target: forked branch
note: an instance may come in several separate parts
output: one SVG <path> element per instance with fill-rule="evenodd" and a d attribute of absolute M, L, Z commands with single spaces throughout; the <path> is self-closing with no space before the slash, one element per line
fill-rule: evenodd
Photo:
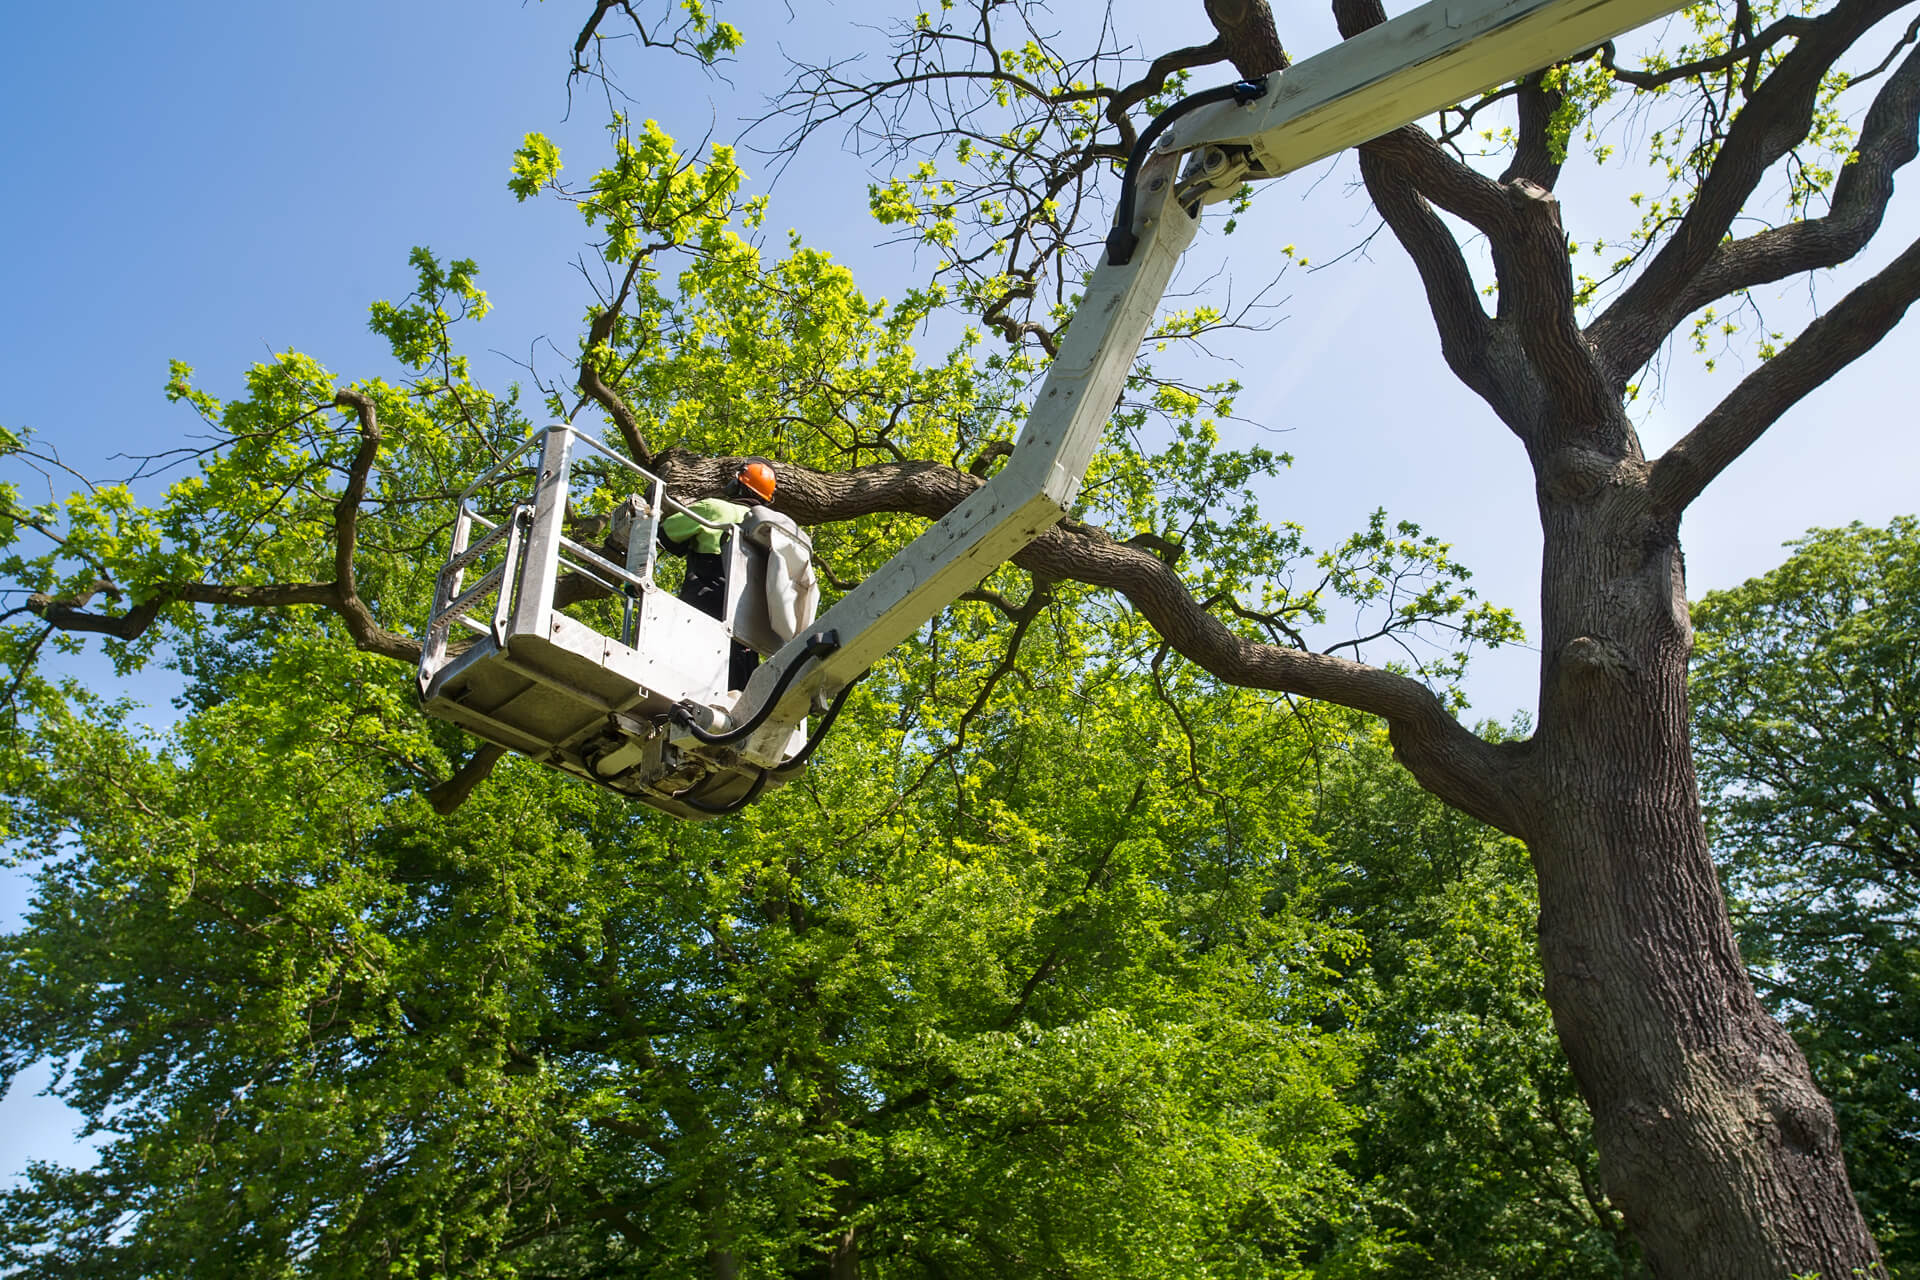
<path fill-rule="evenodd" d="M 1920 294 L 1920 241 L 1916 241 L 1880 272 L 1855 288 L 1827 313 L 1814 321 L 1782 352 L 1751 373 L 1692 430 L 1655 463 L 1651 490 L 1656 509 L 1665 518 L 1677 519 L 1691 501 L 1791 407 L 1872 348 L 1897 324 Z"/>
<path fill-rule="evenodd" d="M 1827 215 L 1765 230 L 1745 238 L 1721 243 L 1706 266 L 1678 294 L 1670 305 L 1676 319 L 1736 292 L 1806 272 L 1834 267 L 1855 257 L 1878 231 L 1893 193 L 1895 174 L 1920 152 L 1915 120 L 1920 119 L 1920 52 L 1911 53 L 1880 90 L 1863 121 L 1859 144 L 1839 173 Z"/>
<path fill-rule="evenodd" d="M 1218 43 L 1243 78 L 1254 79 L 1287 67 L 1290 61 L 1282 46 L 1268 0 L 1204 0 L 1206 13 L 1218 32 Z"/>
<path fill-rule="evenodd" d="M 1794 47 L 1757 83 L 1729 127 L 1686 212 L 1640 276 L 1587 329 L 1588 336 L 1602 354 L 1616 386 L 1625 387 L 1697 303 L 1699 281 L 1721 251 L 1731 229 L 1771 168 L 1807 139 L 1824 81 L 1837 62 L 1866 32 L 1912 0 L 1845 0 L 1798 32 Z"/>
<path fill-rule="evenodd" d="M 1371 144 L 1360 148 L 1359 169 L 1376 209 L 1416 266 L 1440 335 L 1443 356 L 1455 374 L 1485 397 L 1496 390 L 1487 379 L 1483 361 L 1492 325 L 1455 237 L 1420 194 L 1402 154 L 1418 144 L 1404 146 Z"/>
<path fill-rule="evenodd" d="M 333 581 L 261 584 L 229 584 L 196 582 L 151 584 L 144 589 L 141 602 L 116 615 L 87 608 L 101 594 L 117 602 L 125 595 L 123 587 L 103 578 L 82 592 L 62 596 L 40 593 L 29 598 L 27 608 L 62 631 L 103 635 L 131 643 L 150 629 L 166 605 L 176 603 L 257 609 L 320 605 L 338 614 L 358 649 L 407 662 L 418 662 L 420 642 L 380 627 L 358 590 L 354 562 L 358 546 L 358 520 L 382 438 L 375 402 L 362 392 L 349 389 L 338 392 L 332 403 L 355 414 L 361 443 L 349 463 L 340 495 L 334 504 Z"/>

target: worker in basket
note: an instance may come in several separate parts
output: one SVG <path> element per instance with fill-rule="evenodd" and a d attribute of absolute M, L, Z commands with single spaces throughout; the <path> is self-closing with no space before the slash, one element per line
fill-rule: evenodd
<path fill-rule="evenodd" d="M 772 627 L 784 643 L 812 620 L 818 600 L 818 589 L 804 541 L 791 519 L 767 509 L 777 488 L 773 467 L 767 459 L 756 457 L 745 460 L 727 485 L 727 498 L 703 499 L 669 515 L 660 525 L 660 544 L 670 553 L 684 556 L 688 565 L 678 597 L 712 617 L 726 620 L 726 559 L 722 554 L 725 532 L 748 521 L 772 528 L 761 536 L 767 545 L 765 595 Z M 732 642 L 728 689 L 742 690 L 761 659 L 754 649 L 737 641 Z"/>

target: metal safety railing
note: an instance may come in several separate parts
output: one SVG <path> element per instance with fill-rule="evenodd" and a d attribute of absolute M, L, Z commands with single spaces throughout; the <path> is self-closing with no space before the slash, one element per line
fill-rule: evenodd
<path fill-rule="evenodd" d="M 570 426 L 557 424 L 528 437 L 465 488 L 458 497 L 449 557 L 440 571 L 423 644 L 422 673 L 428 673 L 447 663 L 455 626 L 489 637 L 501 648 L 513 632 L 533 629 L 538 613 L 553 606 L 556 587 L 562 576 L 575 575 L 622 603 L 617 639 L 630 646 L 636 641 L 636 599 L 656 585 L 658 525 L 671 514 L 682 515 L 704 529 L 727 535 L 735 530 L 709 520 L 669 494 L 661 477 Z M 624 564 L 572 537 L 566 529 L 581 446 L 632 479 L 632 493 L 607 513 L 610 521 L 624 510 L 627 521 Z M 483 501 L 504 483 L 532 482 L 498 502 Z M 772 522 L 768 530 L 811 550 L 805 539 Z M 541 452 L 537 472 L 527 462 L 536 448 Z M 483 563 L 487 568 L 470 582 L 468 575 Z M 486 515 L 483 505 L 502 515 L 497 520 Z"/>
<path fill-rule="evenodd" d="M 655 557 L 653 537 L 662 508 L 682 512 L 703 525 L 716 528 L 667 494 L 662 479 L 571 427 L 558 426 L 534 433 L 467 486 L 458 496 L 449 557 L 438 574 L 434 603 L 424 637 L 423 672 L 444 664 L 456 625 L 491 638 L 504 647 L 523 594 L 529 547 L 536 541 L 552 553 L 542 594 L 549 595 L 561 573 L 575 573 L 625 603 L 620 631 L 623 644 L 633 641 L 632 597 L 652 586 Z M 568 535 L 564 526 L 573 489 L 575 450 L 581 444 L 633 478 L 637 500 L 629 498 L 628 564 L 619 564 Z M 501 519 L 490 518 L 481 508 L 488 504 L 498 513 L 504 504 L 482 502 L 505 482 L 519 482 L 524 476 L 533 482 L 510 496 Z M 497 551 L 499 556 L 477 579 L 466 580 L 473 567 L 489 561 Z M 537 447 L 541 455 L 538 473 L 526 464 Z"/>

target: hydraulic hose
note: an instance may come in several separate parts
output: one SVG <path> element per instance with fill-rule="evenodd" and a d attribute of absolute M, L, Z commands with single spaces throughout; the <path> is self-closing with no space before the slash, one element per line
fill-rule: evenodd
<path fill-rule="evenodd" d="M 711 746 L 726 746 L 745 740 L 767 720 L 789 686 L 809 660 L 829 655 L 841 648 L 836 631 L 827 631 L 811 637 L 800 658 L 790 663 L 778 678 L 775 685 L 756 712 L 746 721 L 734 728 L 717 734 L 707 731 L 696 722 L 691 707 L 685 704 L 677 705 L 670 714 L 672 719 L 686 728 L 696 740 Z"/>
<path fill-rule="evenodd" d="M 865 677 L 865 672 L 841 689 L 825 713 L 820 723 L 801 750 L 780 764 L 767 771 L 774 780 L 784 782 L 798 776 L 804 769 L 809 758 L 824 739 L 851 691 Z"/>
<path fill-rule="evenodd" d="M 1115 223 L 1106 240 L 1109 266 L 1123 266 L 1129 264 L 1139 238 L 1132 230 L 1136 198 L 1137 176 L 1160 135 L 1177 119 L 1203 106 L 1228 100 L 1243 104 L 1257 100 L 1268 91 L 1270 76 L 1202 91 L 1176 102 L 1154 118 L 1140 135 L 1131 153 L 1124 173 Z"/>
<path fill-rule="evenodd" d="M 803 772 L 808 760 L 824 739 L 854 686 L 866 677 L 864 673 L 841 690 L 830 705 L 821 722 L 800 751 L 776 767 L 758 769 L 755 779 L 746 792 L 733 801 L 718 805 L 708 804 L 692 794 L 685 793 L 672 797 L 678 802 L 705 814 L 722 816 L 739 811 L 756 800 L 770 781 L 785 783 Z"/>

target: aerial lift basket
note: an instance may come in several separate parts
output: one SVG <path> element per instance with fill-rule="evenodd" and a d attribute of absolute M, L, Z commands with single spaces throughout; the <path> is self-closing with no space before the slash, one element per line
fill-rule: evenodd
<path fill-rule="evenodd" d="M 726 688 L 731 642 L 736 640 L 766 655 L 780 648 L 761 588 L 770 538 L 806 539 L 783 520 L 758 518 L 724 530 L 725 620 L 713 618 L 679 599 L 656 579 L 659 522 L 675 511 L 715 528 L 668 494 L 661 479 L 565 424 L 539 431 L 460 494 L 450 556 L 440 572 L 417 677 L 426 712 L 460 725 L 480 738 L 675 814 L 696 819 L 728 811 L 785 778 L 697 737 L 694 730 L 724 727 L 736 694 Z M 804 724 L 792 733 L 793 751 L 806 741 Z"/>

